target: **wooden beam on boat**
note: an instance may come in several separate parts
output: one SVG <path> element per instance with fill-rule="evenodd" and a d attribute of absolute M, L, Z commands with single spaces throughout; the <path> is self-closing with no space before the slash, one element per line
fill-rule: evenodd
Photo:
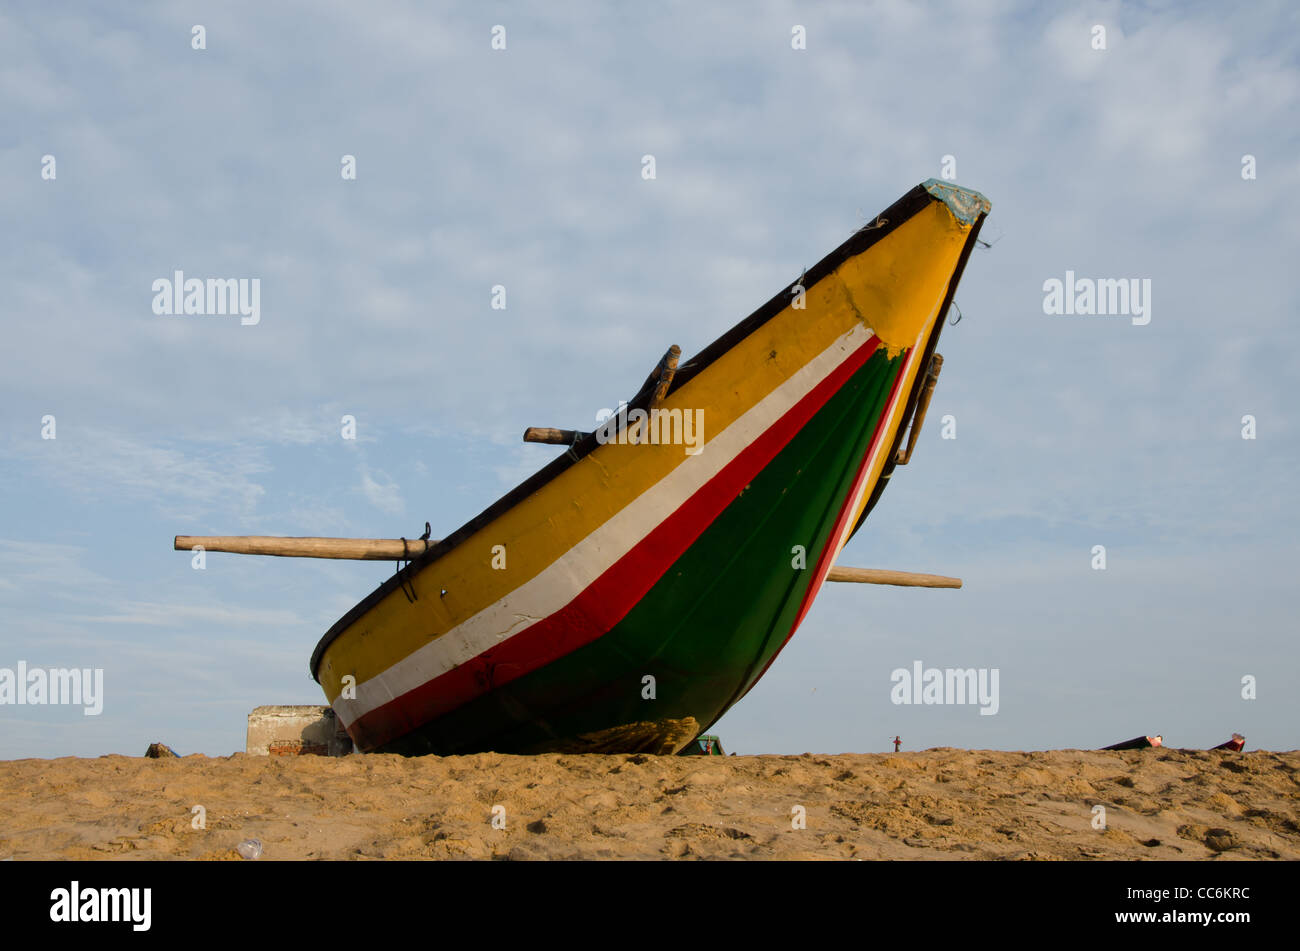
<path fill-rule="evenodd" d="M 897 453 L 895 465 L 908 465 L 924 421 L 943 363 L 943 357 L 935 352 L 927 369 L 923 386 L 913 415 L 906 448 Z"/>
<path fill-rule="evenodd" d="M 681 353 L 680 347 L 674 343 L 666 353 L 657 369 L 658 381 L 653 394 L 651 402 L 652 407 L 665 399 L 668 390 L 675 375 Z"/>
<path fill-rule="evenodd" d="M 174 550 L 189 551 L 199 547 L 207 551 L 270 556 L 357 560 L 405 561 L 420 555 L 439 543 L 437 539 L 366 539 L 314 537 L 247 536 L 174 536 Z M 826 581 L 936 588 L 962 588 L 962 579 L 943 576 L 887 570 L 832 566 Z"/>
<path fill-rule="evenodd" d="M 847 582 L 934 588 L 962 588 L 962 582 L 959 578 L 899 571 L 833 566 L 828 573 L 826 580 L 832 582 Z"/>
<path fill-rule="evenodd" d="M 254 536 L 174 536 L 174 550 L 188 552 L 199 546 L 206 551 L 285 557 L 299 557 L 350 560 L 409 560 L 437 545 L 440 540 L 427 538 L 407 539 L 370 539 L 314 537 Z M 887 570 L 834 566 L 828 572 L 827 581 L 937 588 L 962 588 L 962 579 L 944 576 Z"/>
<path fill-rule="evenodd" d="M 529 427 L 524 431 L 523 440 L 524 442 L 571 446 L 590 434 L 580 431 L 541 427 Z"/>
<path fill-rule="evenodd" d="M 176 551 L 189 551 L 200 546 L 206 551 L 287 557 L 299 557 L 356 560 L 410 560 L 438 544 L 438 540 L 426 538 L 406 539 L 368 539 L 312 537 L 246 536 L 175 536 L 174 547 Z"/>
<path fill-rule="evenodd" d="M 642 385 L 641 391 L 653 386 L 650 403 L 651 407 L 664 398 L 675 374 L 681 354 L 681 348 L 674 343 L 668 350 Z"/>

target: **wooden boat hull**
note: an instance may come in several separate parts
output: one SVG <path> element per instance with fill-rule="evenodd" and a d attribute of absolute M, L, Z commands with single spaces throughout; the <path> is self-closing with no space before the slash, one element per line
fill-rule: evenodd
<path fill-rule="evenodd" d="M 906 196 L 803 276 L 803 289 L 789 287 L 680 370 L 660 408 L 702 414 L 704 439 L 695 454 L 678 444 L 625 445 L 587 438 L 372 594 L 330 630 L 313 655 L 312 671 L 359 748 L 414 753 L 582 751 L 675 752 L 706 730 L 760 678 L 804 618 L 837 554 L 866 516 L 881 491 L 947 307 L 988 206 L 977 194 L 929 181 Z M 632 409 L 648 407 L 645 391 Z"/>

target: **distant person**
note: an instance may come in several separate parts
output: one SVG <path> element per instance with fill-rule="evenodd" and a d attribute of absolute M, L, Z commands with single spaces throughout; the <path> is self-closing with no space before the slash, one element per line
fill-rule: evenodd
<path fill-rule="evenodd" d="M 894 751 L 899 753 L 901 746 L 901 740 L 900 736 L 896 735 L 894 739 Z"/>
<path fill-rule="evenodd" d="M 1216 750 L 1225 750 L 1239 752 L 1244 748 L 1245 736 L 1238 733 L 1233 733 L 1231 739 L 1211 749 Z"/>

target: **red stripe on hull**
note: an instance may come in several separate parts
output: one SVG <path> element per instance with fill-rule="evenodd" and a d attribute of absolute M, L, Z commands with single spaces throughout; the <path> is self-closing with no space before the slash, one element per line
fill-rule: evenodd
<path fill-rule="evenodd" d="M 874 335 L 651 532 L 562 609 L 520 631 L 498 647 L 489 648 L 467 662 L 364 714 L 349 726 L 349 732 L 363 750 L 376 748 L 506 683 L 531 672 L 599 638 L 619 622 L 747 484 L 874 354 L 880 342 Z M 842 529 L 843 512 L 836 524 L 836 532 Z"/>

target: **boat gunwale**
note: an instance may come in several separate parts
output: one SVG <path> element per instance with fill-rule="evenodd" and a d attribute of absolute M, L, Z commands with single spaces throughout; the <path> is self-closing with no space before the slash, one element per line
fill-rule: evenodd
<path fill-rule="evenodd" d="M 696 377 L 727 352 L 785 310 L 795 287 L 801 283 L 807 292 L 846 261 L 862 253 L 934 203 L 945 204 L 922 183 L 915 186 L 796 279 L 678 368 L 667 392 L 672 394 Z M 309 673 L 319 684 L 319 667 L 326 649 L 345 631 L 393 591 L 409 583 L 411 578 L 506 512 L 517 506 L 601 445 L 595 432 L 590 433 L 442 540 L 407 563 L 355 605 L 328 629 L 316 646 L 309 661 Z M 628 411 L 649 408 L 655 382 L 649 379 L 627 404 Z M 959 275 L 973 242 L 969 238 L 955 275 Z M 971 230 L 976 233 L 984 217 L 982 213 Z M 955 279 L 949 289 L 949 301 L 956 285 Z"/>

